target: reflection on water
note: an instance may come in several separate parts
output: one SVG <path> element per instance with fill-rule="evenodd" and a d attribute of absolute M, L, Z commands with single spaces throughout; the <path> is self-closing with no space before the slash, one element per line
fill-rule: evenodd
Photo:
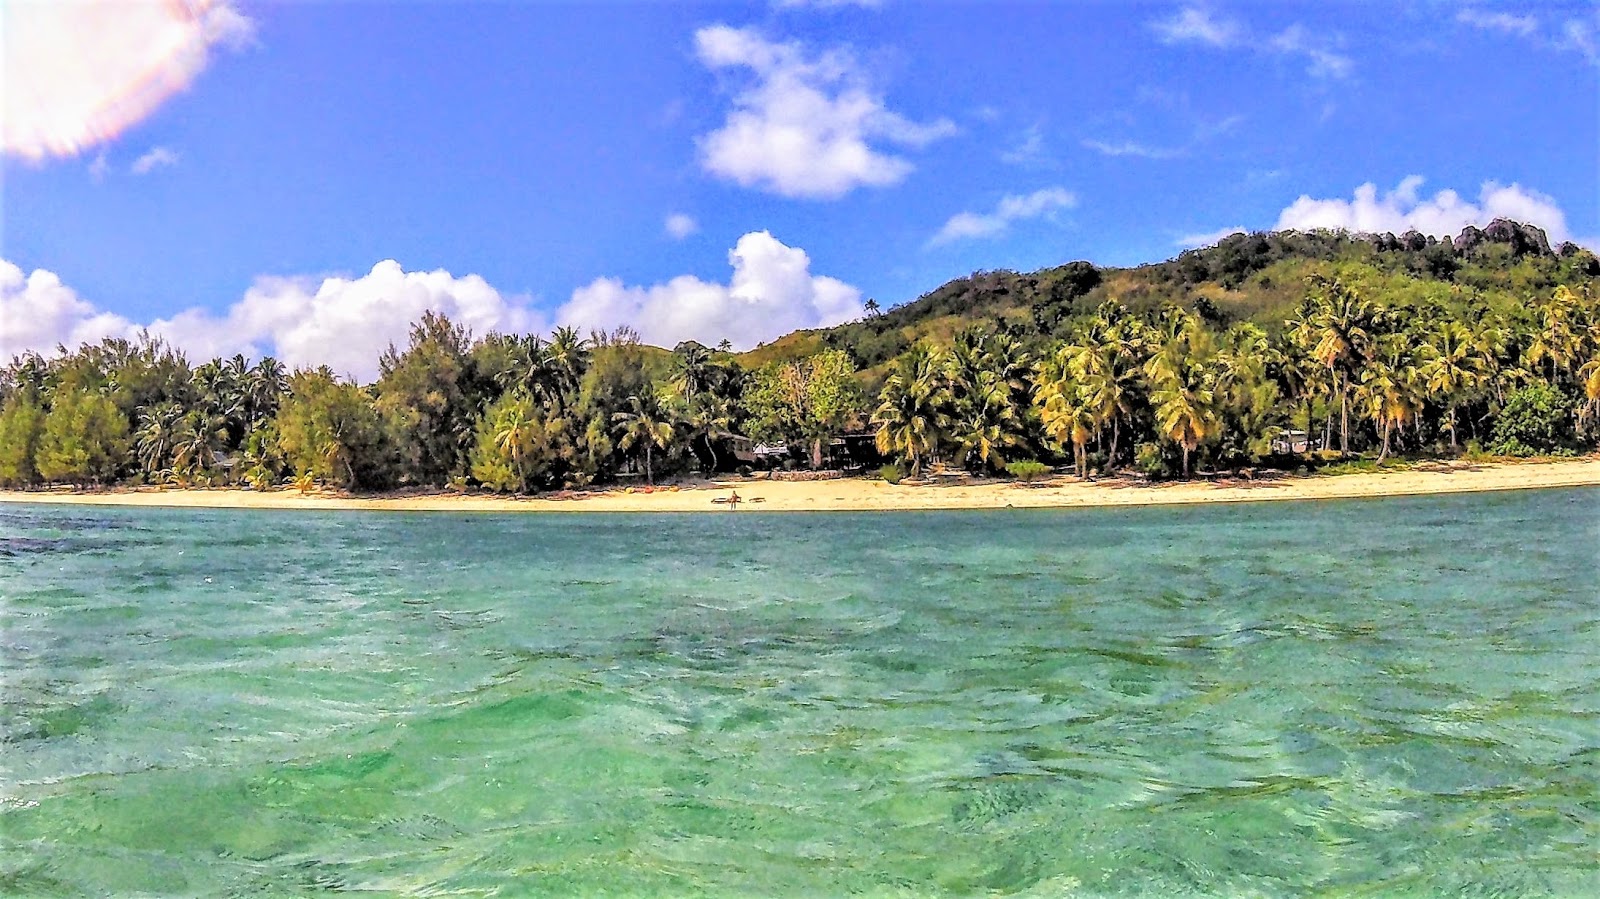
<path fill-rule="evenodd" d="M 1600 595 L 1600 490 L 1558 490 L 1499 495 L 1170 509 L 870 515 L 512 516 L 0 509 L 0 633 L 5 699 L 0 736 L 0 894 L 306 895 L 335 889 L 418 894 L 1239 896 L 1590 895 L 1600 875 Z"/>

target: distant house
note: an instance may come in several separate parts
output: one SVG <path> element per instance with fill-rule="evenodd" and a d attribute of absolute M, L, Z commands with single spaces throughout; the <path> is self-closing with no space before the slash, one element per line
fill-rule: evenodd
<path fill-rule="evenodd" d="M 1318 448 L 1319 441 L 1312 438 L 1305 431 L 1295 430 L 1290 430 L 1282 432 L 1271 441 L 1271 451 L 1276 454 L 1301 454 L 1310 452 Z"/>

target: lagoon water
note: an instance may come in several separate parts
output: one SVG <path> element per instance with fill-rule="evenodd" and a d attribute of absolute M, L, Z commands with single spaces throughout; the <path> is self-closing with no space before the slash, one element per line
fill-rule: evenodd
<path fill-rule="evenodd" d="M 344 890 L 403 895 L 1586 896 L 1600 877 L 1600 490 L 1576 489 L 1449 497 L 1123 510 L 893 514 L 523 515 L 231 512 L 0 506 L 0 613 L 4 708 L 0 727 L 0 895 L 311 895 Z"/>

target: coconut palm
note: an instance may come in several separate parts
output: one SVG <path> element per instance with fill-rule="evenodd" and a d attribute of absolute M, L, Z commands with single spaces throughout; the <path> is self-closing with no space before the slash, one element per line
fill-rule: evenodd
<path fill-rule="evenodd" d="M 1425 391 L 1445 409 L 1445 425 L 1450 434 L 1451 450 L 1458 450 L 1457 410 L 1459 406 L 1473 399 L 1486 379 L 1482 356 L 1475 350 L 1472 332 L 1461 323 L 1444 321 L 1436 325 L 1419 349 L 1421 361 L 1417 368 L 1417 374 Z"/>
<path fill-rule="evenodd" d="M 876 444 L 879 452 L 909 461 L 913 477 L 920 477 L 927 461 L 937 455 L 949 427 L 949 421 L 943 387 L 943 354 L 919 343 L 898 360 L 879 397 L 880 401 L 870 420 L 876 429 Z"/>
<path fill-rule="evenodd" d="M 134 448 L 142 470 L 147 478 L 153 479 L 167 467 L 178 439 L 178 432 L 185 414 L 183 410 L 177 403 L 168 402 L 152 407 L 140 407 L 137 412 L 138 424 L 134 436 Z"/>
<path fill-rule="evenodd" d="M 1146 362 L 1145 371 L 1159 437 L 1178 444 L 1182 450 L 1184 476 L 1191 473 L 1190 456 L 1200 445 L 1215 436 L 1220 427 L 1220 415 L 1217 407 L 1216 386 L 1221 373 L 1209 332 L 1196 320 L 1189 318 L 1176 328 L 1169 326 L 1166 331 L 1173 336 Z"/>
<path fill-rule="evenodd" d="M 1073 379 L 1071 368 L 1074 347 L 1062 347 L 1054 358 L 1047 360 L 1038 367 L 1035 402 L 1040 411 L 1040 421 L 1046 435 L 1060 447 L 1072 446 L 1075 475 L 1081 479 L 1087 477 L 1087 444 L 1095 434 L 1096 420 L 1089 404 L 1084 401 L 1081 386 Z"/>
<path fill-rule="evenodd" d="M 1418 387 L 1418 371 L 1411 358 L 1411 347 L 1406 336 L 1397 334 L 1384 341 L 1382 352 L 1368 363 L 1363 371 L 1358 393 L 1358 404 L 1380 431 L 1381 447 L 1377 462 L 1382 463 L 1390 453 L 1392 435 L 1421 412 L 1422 400 Z"/>
<path fill-rule="evenodd" d="M 1023 444 L 1023 423 L 1008 384 L 997 371 L 981 371 L 957 406 L 961 410 L 952 428 L 953 436 L 965 460 L 982 467 L 997 468 L 1004 464 L 1003 451 Z"/>
<path fill-rule="evenodd" d="M 1349 450 L 1349 403 L 1352 379 L 1372 350 L 1377 315 L 1375 308 L 1355 291 L 1338 279 L 1318 276 L 1312 279 L 1314 307 L 1310 322 L 1316 342 L 1311 351 L 1313 357 L 1327 369 L 1336 386 L 1340 417 L 1340 450 L 1346 454 Z"/>
<path fill-rule="evenodd" d="M 643 398 L 637 395 L 630 395 L 626 400 L 627 409 L 613 413 L 612 419 L 619 446 L 625 453 L 642 447 L 647 484 L 653 485 L 653 454 L 655 449 L 667 449 L 671 444 L 676 430 L 674 423 L 654 396 Z"/>

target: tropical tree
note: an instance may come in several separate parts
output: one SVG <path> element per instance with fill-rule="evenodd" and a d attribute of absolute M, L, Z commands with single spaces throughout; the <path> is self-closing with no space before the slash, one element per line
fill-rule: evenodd
<path fill-rule="evenodd" d="M 128 456 L 127 421 L 110 398 L 103 392 L 75 388 L 55 391 L 40 433 L 35 464 L 39 476 L 47 482 L 102 483 L 113 480 Z"/>
<path fill-rule="evenodd" d="M 1211 336 L 1197 320 L 1182 314 L 1169 317 L 1168 332 L 1171 336 L 1146 363 L 1145 370 L 1158 436 L 1181 446 L 1183 471 L 1186 478 L 1191 472 L 1191 455 L 1203 443 L 1215 436 L 1220 426 L 1216 389 L 1220 373 Z"/>
<path fill-rule="evenodd" d="M 910 464 L 913 477 L 920 477 L 928 460 L 936 456 L 949 428 L 949 419 L 942 385 L 944 362 L 942 353 L 919 343 L 897 361 L 879 396 L 879 402 L 870 420 L 875 429 L 875 444 L 881 453 L 905 460 Z"/>
<path fill-rule="evenodd" d="M 1417 384 L 1419 377 L 1417 368 L 1411 358 L 1411 345 L 1406 335 L 1396 334 L 1385 338 L 1377 355 L 1364 368 L 1358 392 L 1359 405 L 1380 431 L 1381 447 L 1377 461 L 1381 463 L 1390 453 L 1392 435 L 1421 412 L 1422 400 Z"/>
<path fill-rule="evenodd" d="M 1047 436 L 1059 446 L 1072 448 L 1075 475 L 1081 479 L 1088 477 L 1087 444 L 1095 435 L 1096 419 L 1090 404 L 1086 401 L 1082 385 L 1073 378 L 1074 347 L 1066 346 L 1053 358 L 1047 360 L 1039 366 L 1036 384 L 1036 404 L 1040 411 L 1041 424 Z"/>
<path fill-rule="evenodd" d="M 647 484 L 653 485 L 653 458 L 655 449 L 665 450 L 672 444 L 675 432 L 675 423 L 656 397 L 652 395 L 644 396 L 634 395 L 629 397 L 626 408 L 612 414 L 618 445 L 624 452 L 642 450 Z"/>
<path fill-rule="evenodd" d="M 38 479 L 36 460 L 40 440 L 43 431 L 46 414 L 31 391 L 16 391 L 0 407 L 0 486 L 19 487 L 33 485 Z"/>
<path fill-rule="evenodd" d="M 298 372 L 289 378 L 289 391 L 275 420 L 283 453 L 295 472 L 349 489 L 374 486 L 384 480 L 386 454 L 383 424 L 369 396 L 356 385 L 341 381 L 325 366 L 315 370 Z"/>
<path fill-rule="evenodd" d="M 1312 291 L 1312 316 L 1309 324 L 1316 342 L 1311 351 L 1314 358 L 1327 369 L 1332 383 L 1336 386 L 1338 406 L 1340 411 L 1340 450 L 1346 454 L 1349 450 L 1349 404 L 1352 381 L 1373 349 L 1376 309 L 1353 288 L 1336 278 L 1313 276 L 1310 280 Z"/>
<path fill-rule="evenodd" d="M 1451 451 L 1458 450 L 1457 410 L 1460 406 L 1473 400 L 1487 379 L 1483 357 L 1474 342 L 1472 333 L 1466 326 L 1454 321 L 1444 320 L 1436 325 L 1419 348 L 1420 360 L 1415 372 L 1425 392 L 1445 409 L 1445 427 L 1449 431 Z"/>

